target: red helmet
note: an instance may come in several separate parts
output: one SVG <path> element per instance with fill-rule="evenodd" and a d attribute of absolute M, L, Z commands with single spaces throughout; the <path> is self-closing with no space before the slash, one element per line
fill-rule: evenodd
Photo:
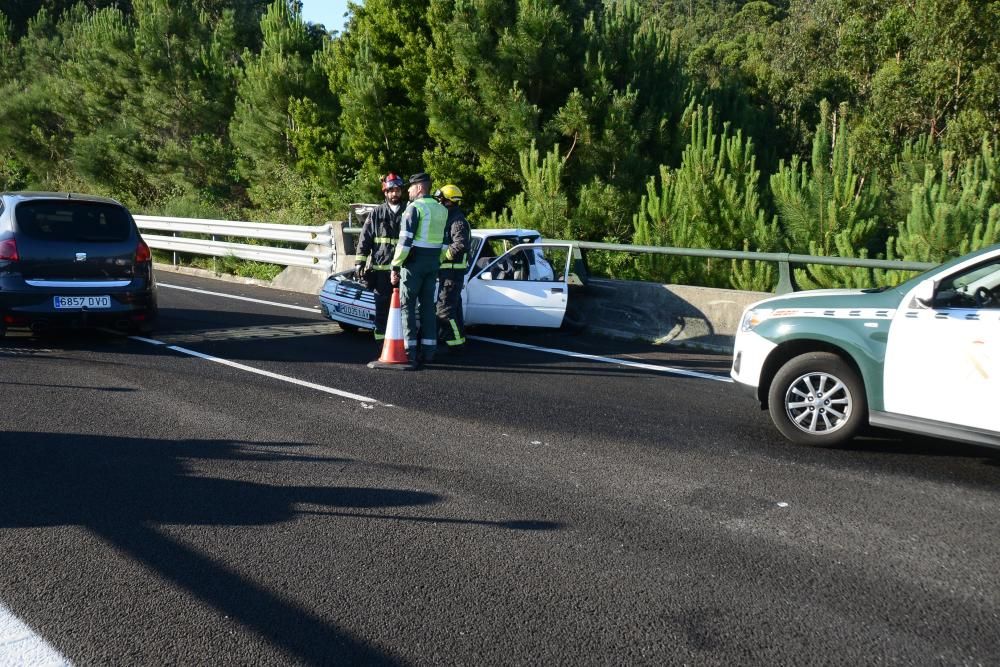
<path fill-rule="evenodd" d="M 395 187 L 402 188 L 404 184 L 403 180 L 400 176 L 393 172 L 388 172 L 382 180 L 382 191 L 385 192 L 389 189 Z"/>

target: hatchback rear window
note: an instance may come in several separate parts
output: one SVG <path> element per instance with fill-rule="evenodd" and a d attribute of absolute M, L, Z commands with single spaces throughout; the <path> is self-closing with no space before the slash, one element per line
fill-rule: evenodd
<path fill-rule="evenodd" d="M 51 241 L 88 242 L 120 242 L 128 239 L 131 232 L 131 222 L 127 211 L 122 207 L 108 204 L 73 201 L 32 201 L 19 204 L 15 210 L 15 218 L 19 232 L 32 238 Z"/>

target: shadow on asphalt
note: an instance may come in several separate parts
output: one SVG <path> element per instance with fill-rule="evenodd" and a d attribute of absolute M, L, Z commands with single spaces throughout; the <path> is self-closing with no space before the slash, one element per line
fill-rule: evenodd
<path fill-rule="evenodd" d="M 863 451 L 890 454 L 905 454 L 919 456 L 984 459 L 984 462 L 1000 466 L 1000 450 L 983 445 L 968 444 L 940 439 L 928 436 L 887 431 L 871 428 L 869 432 L 848 443 L 830 449 L 839 449 L 845 451 Z"/>
<path fill-rule="evenodd" d="M 183 308 L 161 307 L 154 332 L 165 331 L 176 333 L 188 333 L 198 331 L 208 331 L 224 328 L 237 328 L 241 327 L 252 328 L 280 325 L 325 322 L 330 322 L 317 313 L 310 318 L 307 313 L 302 312 L 298 315 L 278 315 L 249 312 L 227 311 L 222 313 L 212 310 L 196 310 Z"/>
<path fill-rule="evenodd" d="M 349 515 L 351 510 L 428 506 L 443 499 L 436 494 L 398 489 L 343 487 L 290 487 L 189 475 L 186 460 L 267 461 L 347 461 L 343 459 L 302 456 L 295 451 L 299 445 L 284 443 L 246 443 L 212 440 L 169 440 L 29 432 L 0 432 L 0 528 L 83 526 L 160 575 L 239 622 L 264 639 L 308 664 L 394 664 L 397 660 L 242 576 L 228 567 L 156 530 L 156 524 L 237 526 L 273 524 L 288 521 L 301 514 L 316 514 L 315 507 L 326 508 L 328 513 Z M 508 522 L 507 529 L 541 530 L 556 527 L 542 522 Z M 313 511 L 296 510 L 299 504 L 309 505 Z M 403 522 L 413 517 L 396 516 Z"/>
<path fill-rule="evenodd" d="M 775 433 L 759 446 L 773 456 L 797 463 L 808 462 L 868 473 L 874 473 L 903 478 L 907 477 L 1000 493 L 1000 450 L 989 447 L 961 443 L 920 435 L 870 428 L 860 436 L 847 443 L 822 447 L 799 446 L 786 441 Z M 769 424 L 763 424 L 762 429 L 765 434 L 774 428 Z"/>

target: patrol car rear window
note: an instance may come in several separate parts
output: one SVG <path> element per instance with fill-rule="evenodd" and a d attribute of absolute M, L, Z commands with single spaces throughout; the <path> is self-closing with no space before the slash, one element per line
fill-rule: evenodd
<path fill-rule="evenodd" d="M 51 241 L 88 242 L 120 242 L 128 239 L 131 232 L 131 219 L 123 207 L 107 204 L 75 201 L 30 201 L 17 204 L 14 215 L 18 232 L 32 238 Z"/>

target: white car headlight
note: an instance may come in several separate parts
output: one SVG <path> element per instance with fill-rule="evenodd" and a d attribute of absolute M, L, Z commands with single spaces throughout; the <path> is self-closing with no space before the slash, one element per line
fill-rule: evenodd
<path fill-rule="evenodd" d="M 773 311 L 770 309 L 751 309 L 744 312 L 740 326 L 740 330 L 744 332 L 751 331 L 770 317 Z"/>

